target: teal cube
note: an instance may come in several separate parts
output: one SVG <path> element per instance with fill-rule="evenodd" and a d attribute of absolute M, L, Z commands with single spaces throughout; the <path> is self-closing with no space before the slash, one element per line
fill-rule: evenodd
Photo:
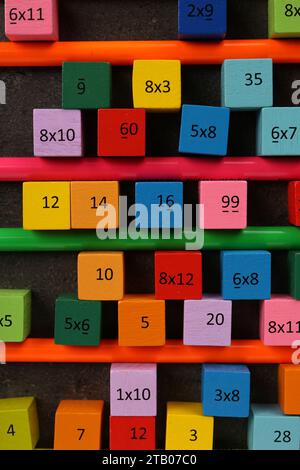
<path fill-rule="evenodd" d="M 66 109 L 90 109 L 109 108 L 111 101 L 111 64 L 104 62 L 64 62 L 62 69 L 62 107 Z"/>
<path fill-rule="evenodd" d="M 61 295 L 56 301 L 55 310 L 55 344 L 81 346 L 97 346 L 100 344 L 101 336 L 101 326 L 102 306 L 100 301 L 82 301 L 72 294 Z"/>
<path fill-rule="evenodd" d="M 238 60 L 225 60 L 222 66 L 221 73 L 221 94 L 222 106 L 237 110 L 254 110 L 265 107 L 269 107 L 273 105 L 273 68 L 272 59 L 240 59 Z"/>
<path fill-rule="evenodd" d="M 0 341 L 7 342 L 22 342 L 29 335 L 31 327 L 31 293 L 29 290 L 15 289 L 0 289 Z"/>
<path fill-rule="evenodd" d="M 300 444 L 300 416 L 287 416 L 282 413 L 278 405 L 260 405 L 256 404 L 251 406 L 251 412 L 248 424 L 248 449 L 253 450 L 299 450 Z"/>

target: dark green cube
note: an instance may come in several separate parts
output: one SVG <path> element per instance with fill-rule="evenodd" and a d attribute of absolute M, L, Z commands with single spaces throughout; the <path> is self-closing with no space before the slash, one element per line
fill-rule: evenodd
<path fill-rule="evenodd" d="M 290 295 L 296 299 L 296 300 L 300 300 L 300 251 L 290 251 L 288 255 L 289 275 L 289 289 Z"/>
<path fill-rule="evenodd" d="M 55 344 L 81 346 L 95 346 L 99 345 L 101 338 L 101 326 L 102 306 L 100 301 L 82 301 L 72 294 L 66 294 L 57 298 L 55 308 Z"/>
<path fill-rule="evenodd" d="M 104 62 L 64 62 L 62 69 L 62 107 L 66 109 L 90 109 L 109 108 L 111 101 L 111 64 Z"/>

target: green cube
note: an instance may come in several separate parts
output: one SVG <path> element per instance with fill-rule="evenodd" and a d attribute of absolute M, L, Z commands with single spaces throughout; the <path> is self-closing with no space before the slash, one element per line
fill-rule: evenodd
<path fill-rule="evenodd" d="M 31 327 L 31 293 L 29 290 L 9 289 L 0 289 L 0 341 L 7 342 L 22 342 L 29 335 Z"/>
<path fill-rule="evenodd" d="M 111 100 L 111 64 L 104 62 L 64 62 L 62 70 L 62 106 L 66 109 L 90 109 L 109 108 Z"/>
<path fill-rule="evenodd" d="M 72 294 L 61 295 L 56 301 L 55 312 L 55 344 L 81 346 L 95 346 L 99 345 L 101 337 L 101 313 L 102 307 L 100 301 L 82 301 Z"/>
<path fill-rule="evenodd" d="M 269 0 L 268 8 L 269 22 L 269 37 L 274 38 L 295 38 L 300 37 L 300 0 L 294 0 L 290 1 L 286 0 Z"/>
<path fill-rule="evenodd" d="M 289 289 L 290 295 L 296 299 L 296 300 L 300 300 L 300 251 L 290 251 L 288 255 L 289 278 Z"/>

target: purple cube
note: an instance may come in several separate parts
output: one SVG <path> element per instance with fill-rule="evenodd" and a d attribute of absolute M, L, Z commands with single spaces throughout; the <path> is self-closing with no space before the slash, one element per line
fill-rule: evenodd
<path fill-rule="evenodd" d="M 110 398 L 111 416 L 156 416 L 157 412 L 157 368 L 156 364 L 128 363 L 116 363 L 111 365 L 110 380 Z"/>
<path fill-rule="evenodd" d="M 33 109 L 33 116 L 34 150 L 34 156 L 45 157 L 79 157 L 83 155 L 82 120 L 81 110 L 47 109 Z"/>
<path fill-rule="evenodd" d="M 232 301 L 224 300 L 218 296 L 205 296 L 200 300 L 184 300 L 184 324 L 183 343 L 186 345 L 209 346 L 230 346 L 231 342 L 232 309 Z"/>

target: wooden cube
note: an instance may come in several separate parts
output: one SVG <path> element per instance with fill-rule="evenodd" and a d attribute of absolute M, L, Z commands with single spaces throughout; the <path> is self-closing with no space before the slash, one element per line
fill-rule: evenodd
<path fill-rule="evenodd" d="M 29 335 L 31 327 L 31 291 L 18 289 L 0 289 L 0 341 L 7 342 L 22 342 Z"/>
<path fill-rule="evenodd" d="M 300 300 L 300 251 L 291 251 L 288 253 L 289 283 L 289 292 L 292 297 L 297 300 Z"/>
<path fill-rule="evenodd" d="M 298 1 L 293 1 L 289 2 L 286 0 L 268 0 L 268 13 L 269 35 L 270 38 L 296 38 L 300 37 L 300 21 L 299 23 L 300 15 L 300 6 Z"/>
<path fill-rule="evenodd" d="M 300 415 L 300 403 L 299 399 L 300 379 L 300 365 L 286 364 L 280 364 L 279 367 L 278 381 L 279 389 L 279 404 L 283 413 L 289 415 Z"/>
<path fill-rule="evenodd" d="M 110 450 L 155 450 L 156 446 L 156 418 L 148 416 L 137 416 L 133 417 L 121 416 L 110 416 Z"/>
<path fill-rule="evenodd" d="M 288 183 L 288 212 L 289 222 L 294 225 L 296 226 L 300 226 L 300 181 L 294 181 Z"/>

